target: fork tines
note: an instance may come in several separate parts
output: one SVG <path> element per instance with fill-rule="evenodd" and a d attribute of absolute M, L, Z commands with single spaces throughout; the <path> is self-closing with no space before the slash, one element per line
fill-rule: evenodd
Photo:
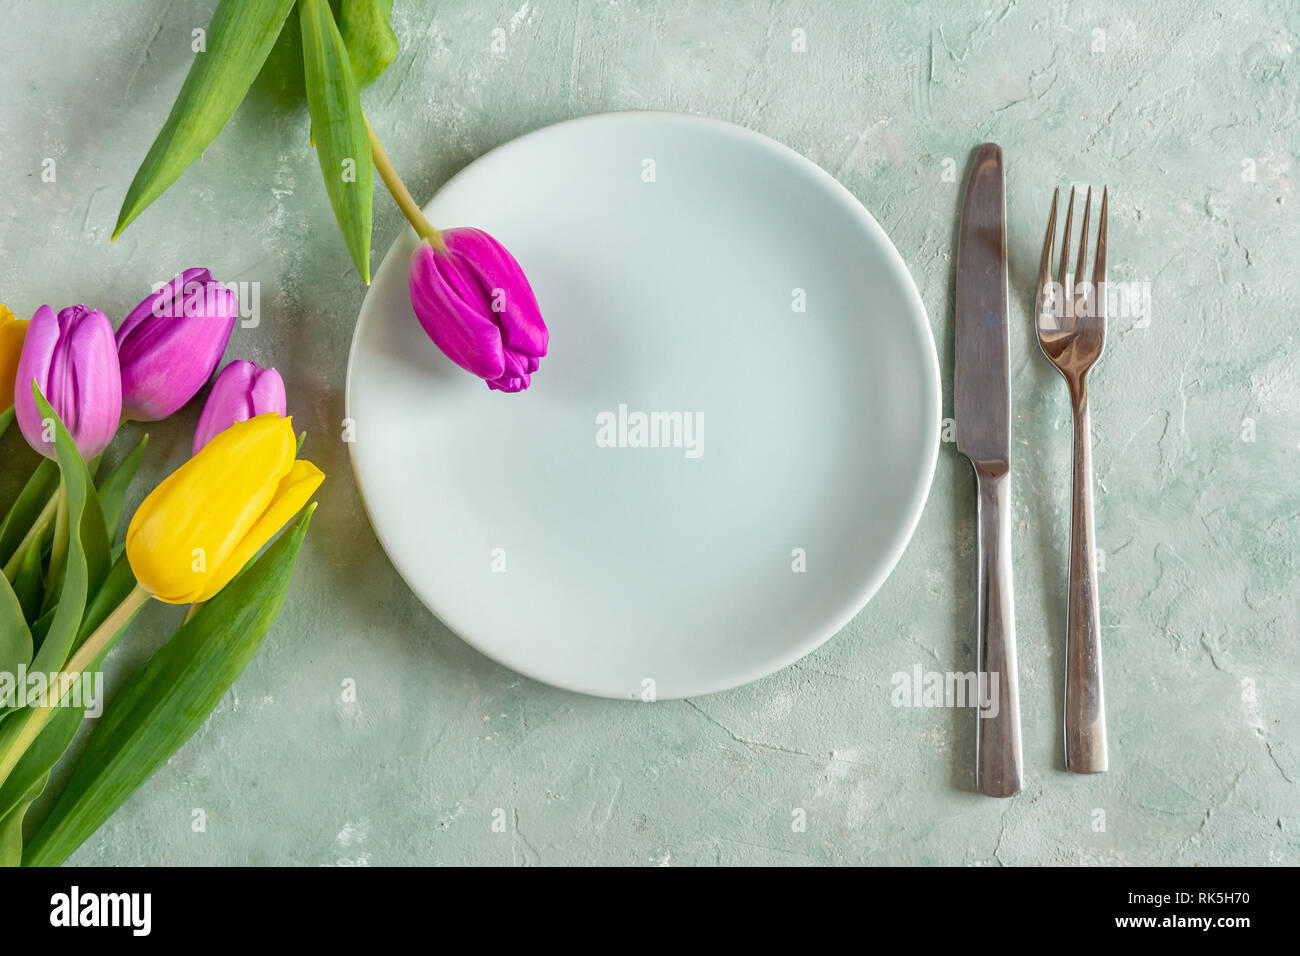
<path fill-rule="evenodd" d="M 1052 262 L 1055 257 L 1055 238 L 1059 188 L 1054 193 L 1040 264 L 1038 283 L 1038 312 L 1040 327 L 1048 317 L 1054 318 L 1053 330 L 1061 329 L 1061 319 L 1094 318 L 1105 321 L 1106 242 L 1108 211 L 1108 189 L 1104 187 L 1099 217 L 1098 234 L 1092 282 L 1085 281 L 1092 190 L 1090 185 L 1086 195 L 1076 267 L 1072 275 L 1068 270 L 1075 192 L 1071 186 L 1057 277 L 1054 284 L 1051 277 Z"/>

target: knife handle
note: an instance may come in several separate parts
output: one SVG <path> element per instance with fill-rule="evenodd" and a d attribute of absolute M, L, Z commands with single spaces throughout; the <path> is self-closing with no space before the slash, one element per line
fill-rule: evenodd
<path fill-rule="evenodd" d="M 1089 411 L 1086 390 L 1080 388 L 1074 396 L 1073 484 L 1066 639 L 1066 673 L 1064 727 L 1067 770 L 1078 773 L 1099 773 L 1108 770 L 1106 727 L 1104 711 L 1098 593 L 1096 586 L 1095 540 Z"/>
<path fill-rule="evenodd" d="M 978 724 L 976 753 L 977 785 L 979 792 L 996 797 L 1012 797 L 1021 791 L 1022 769 L 1013 605 L 1010 516 L 1010 476 L 1004 469 L 999 475 L 977 465 L 978 491 L 979 552 Z"/>

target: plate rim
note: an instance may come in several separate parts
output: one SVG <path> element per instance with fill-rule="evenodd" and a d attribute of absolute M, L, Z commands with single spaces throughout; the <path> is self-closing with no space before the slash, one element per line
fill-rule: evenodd
<path fill-rule="evenodd" d="M 569 118 L 528 131 L 483 152 L 446 180 L 420 208 L 427 214 L 439 195 L 483 162 L 506 150 L 519 148 L 532 138 L 566 127 L 640 117 L 698 125 L 742 139 L 786 157 L 806 169 L 863 220 L 868 232 L 883 245 L 889 270 L 900 278 L 904 298 L 913 308 L 908 320 L 919 329 L 930 387 L 924 390 L 930 406 L 923 418 L 928 435 L 924 480 L 918 482 L 908 503 L 906 521 L 892 542 L 880 570 L 844 599 L 838 613 L 827 615 L 827 624 L 792 642 L 784 655 L 765 658 L 761 664 L 731 671 L 728 678 L 704 681 L 693 687 L 661 694 L 657 685 L 655 700 L 687 699 L 736 689 L 778 673 L 822 647 L 854 620 L 867 606 L 895 570 L 915 535 L 932 489 L 941 445 L 942 383 L 936 343 L 926 307 L 912 275 L 895 244 L 863 202 L 831 173 L 798 151 L 766 135 L 727 120 L 692 113 L 651 109 L 612 110 Z M 451 620 L 409 580 L 377 524 L 361 477 L 355 441 L 348 443 L 348 455 L 354 483 L 369 525 L 387 559 L 409 592 L 454 636 L 479 653 L 518 674 L 548 686 L 603 699 L 636 701 L 640 698 L 633 689 L 619 694 L 581 680 L 563 680 L 537 673 L 531 666 L 512 660 L 510 654 L 485 648 Z M 361 303 L 350 342 L 344 389 L 344 418 L 352 420 L 352 392 L 360 339 L 368 318 L 370 297 L 402 241 L 409 236 L 404 225 L 390 244 Z"/>

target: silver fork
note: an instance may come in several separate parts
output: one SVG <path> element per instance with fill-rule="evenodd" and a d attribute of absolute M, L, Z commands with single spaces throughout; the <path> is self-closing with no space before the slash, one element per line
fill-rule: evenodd
<path fill-rule="evenodd" d="M 1076 269 L 1071 276 L 1068 267 L 1075 190 L 1071 187 L 1057 281 L 1051 279 L 1059 188 L 1054 195 L 1040 265 L 1035 311 L 1038 341 L 1043 353 L 1062 374 L 1068 384 L 1073 412 L 1073 482 L 1066 646 L 1066 673 L 1064 731 L 1067 768 L 1079 774 L 1107 771 L 1107 753 L 1096 571 L 1088 375 L 1104 349 L 1106 328 L 1105 276 L 1108 193 L 1103 191 L 1092 283 L 1084 281 L 1087 258 L 1091 189 L 1087 193 Z"/>

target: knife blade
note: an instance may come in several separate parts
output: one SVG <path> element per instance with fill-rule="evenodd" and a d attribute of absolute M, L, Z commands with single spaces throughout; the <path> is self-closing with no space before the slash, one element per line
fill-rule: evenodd
<path fill-rule="evenodd" d="M 977 518 L 979 549 L 977 614 L 978 702 L 976 753 L 977 790 L 990 796 L 1011 797 L 1020 792 L 1022 774 L 1010 540 L 1010 389 L 1005 200 L 1005 182 L 1002 152 L 995 143 L 980 145 L 972 161 L 963 202 L 957 252 L 955 317 L 954 409 L 956 448 L 972 462 L 977 478 Z"/>

